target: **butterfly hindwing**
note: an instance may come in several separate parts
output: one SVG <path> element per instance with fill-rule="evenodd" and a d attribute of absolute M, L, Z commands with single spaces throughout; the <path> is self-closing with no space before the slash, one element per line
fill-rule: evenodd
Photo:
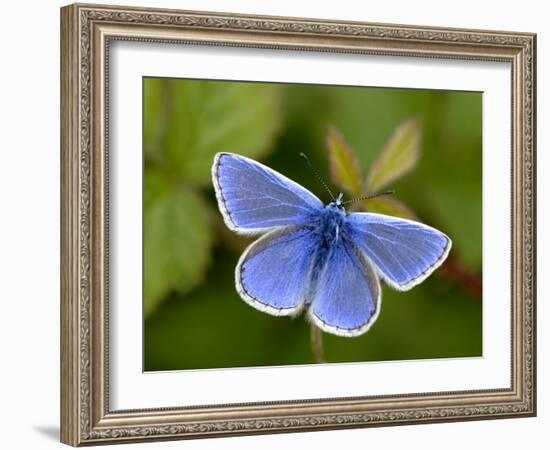
<path fill-rule="evenodd" d="M 329 333 L 348 337 L 357 336 L 367 331 L 377 318 L 380 308 L 381 290 L 377 274 L 371 264 L 359 249 L 350 240 L 340 238 L 333 248 L 318 279 L 314 288 L 311 305 L 308 311 L 310 319 L 320 328 Z"/>
<path fill-rule="evenodd" d="M 311 272 L 315 247 L 317 243 L 317 237 L 311 227 L 294 227 L 273 231 L 263 236 L 249 246 L 242 256 L 236 268 L 236 286 L 241 297 L 248 303 L 255 308 L 273 315 L 293 315 L 299 312 L 302 307 Z"/>
<path fill-rule="evenodd" d="M 314 195 L 306 189 L 275 171 L 257 162 L 242 156 L 229 153 L 217 153 L 212 169 L 212 177 L 220 210 L 228 227 L 232 230 L 244 234 L 260 234 L 279 227 L 303 225 L 310 222 L 312 216 L 323 208 L 322 202 Z"/>
<path fill-rule="evenodd" d="M 349 236 L 374 265 L 382 278 L 392 287 L 398 290 L 408 290 L 422 281 L 443 263 L 449 253 L 452 243 L 446 235 L 433 228 L 417 222 L 379 214 L 369 213 L 352 213 L 347 216 L 346 232 Z"/>

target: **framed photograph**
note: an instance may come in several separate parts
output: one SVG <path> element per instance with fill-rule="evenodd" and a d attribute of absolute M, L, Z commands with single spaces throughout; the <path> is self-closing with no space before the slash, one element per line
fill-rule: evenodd
<path fill-rule="evenodd" d="M 535 148 L 536 35 L 529 33 L 455 29 L 76 4 L 61 8 L 61 169 L 62 183 L 61 313 L 61 441 L 69 445 L 83 445 L 529 416 L 536 415 L 535 288 L 536 267 Z"/>

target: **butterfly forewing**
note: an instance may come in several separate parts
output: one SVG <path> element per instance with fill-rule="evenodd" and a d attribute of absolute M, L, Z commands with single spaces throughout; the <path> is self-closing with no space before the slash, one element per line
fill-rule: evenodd
<path fill-rule="evenodd" d="M 451 241 L 446 235 L 435 229 L 417 222 L 373 213 L 352 213 L 347 216 L 346 232 L 350 238 L 372 262 L 383 279 L 392 287 L 399 290 L 408 290 L 422 281 L 436 269 L 446 258 L 452 245 Z"/>
<path fill-rule="evenodd" d="M 255 161 L 238 155 L 227 153 L 218 153 L 215 158 L 212 170 L 213 181 L 219 206 L 228 227 L 234 231 L 246 234 L 260 234 L 279 227 L 297 226 L 309 223 L 312 219 L 323 207 L 322 202 L 313 194 L 296 183 L 271 169 Z"/>

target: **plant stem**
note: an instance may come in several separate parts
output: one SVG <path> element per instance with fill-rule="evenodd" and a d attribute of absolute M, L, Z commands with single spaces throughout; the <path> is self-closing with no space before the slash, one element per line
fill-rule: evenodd
<path fill-rule="evenodd" d="M 322 338 L 322 333 L 321 329 L 317 327 L 313 324 L 310 324 L 310 333 L 312 352 L 314 356 L 317 363 L 326 363 L 324 355 L 323 343 Z"/>
<path fill-rule="evenodd" d="M 481 302 L 482 300 L 482 280 L 481 276 L 464 266 L 451 254 L 447 259 L 447 261 L 442 265 L 440 273 L 442 277 L 461 286 L 470 293 L 474 300 Z"/>

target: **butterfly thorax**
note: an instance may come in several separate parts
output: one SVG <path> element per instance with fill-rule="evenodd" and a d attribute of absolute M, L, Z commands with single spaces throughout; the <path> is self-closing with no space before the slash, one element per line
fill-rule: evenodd
<path fill-rule="evenodd" d="M 341 234 L 345 219 L 346 214 L 344 208 L 334 202 L 331 202 L 325 207 L 321 213 L 318 229 L 322 239 L 320 241 L 321 247 L 329 248 L 341 238 Z"/>

